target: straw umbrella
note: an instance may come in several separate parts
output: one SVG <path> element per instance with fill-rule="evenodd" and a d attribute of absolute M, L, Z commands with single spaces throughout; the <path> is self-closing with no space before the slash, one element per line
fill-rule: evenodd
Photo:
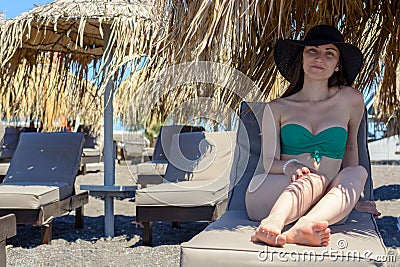
<path fill-rule="evenodd" d="M 52 69 L 45 65 L 31 66 L 29 74 L 25 71 L 26 67 L 26 63 L 20 65 L 13 75 L 14 77 L 13 82 L 8 84 L 3 84 L 0 88 L 0 94 L 2 97 L 0 103 L 0 108 L 3 112 L 3 118 L 9 122 L 28 121 L 34 124 L 43 131 L 56 131 L 60 129 L 60 123 L 59 118 L 76 118 L 78 114 L 81 122 L 92 124 L 95 132 L 101 125 L 102 111 L 102 104 L 99 98 L 95 98 L 98 88 L 85 79 L 75 76 L 69 71 L 62 76 L 58 71 L 57 64 L 53 64 Z M 82 95 L 78 98 L 69 92 L 75 84 L 86 83 L 86 93 Z M 43 72 L 47 74 L 45 80 L 39 81 Z"/>
<path fill-rule="evenodd" d="M 115 0 L 111 1 L 101 0 L 76 0 L 58 0 L 47 5 L 40 6 L 28 12 L 22 14 L 15 19 L 7 21 L 1 32 L 0 63 L 0 86 L 14 85 L 14 91 L 23 89 L 32 75 L 28 75 L 34 70 L 37 77 L 36 83 L 40 84 L 48 82 L 50 78 L 47 74 L 56 66 L 59 76 L 52 79 L 52 84 L 67 88 L 69 95 L 82 96 L 87 93 L 95 98 L 104 92 L 106 82 L 102 81 L 112 76 L 128 60 L 132 60 L 149 52 L 150 47 L 142 32 L 149 31 L 148 26 L 144 19 L 149 17 L 149 5 L 144 1 Z M 87 87 L 92 84 L 82 82 L 86 80 L 92 75 L 92 82 L 98 87 L 98 91 L 94 93 L 87 92 Z M 64 77 L 72 72 L 76 77 L 86 78 L 81 80 L 77 79 L 70 85 L 66 86 L 71 80 Z M 25 73 L 21 80 L 14 75 L 20 67 Z M 111 37 L 110 42 L 105 42 L 105 38 Z M 107 60 L 112 63 L 106 67 Z M 15 87 L 15 81 L 21 86 Z M 104 76 L 108 71 L 108 77 Z"/>
<path fill-rule="evenodd" d="M 216 0 L 196 1 L 170 0 L 168 9 L 165 8 L 165 1 L 156 1 L 155 12 L 164 18 L 165 24 L 169 27 L 159 28 L 161 32 L 153 35 L 156 43 L 162 43 L 163 50 L 152 58 L 153 64 L 172 66 L 179 63 L 199 60 L 212 61 L 226 64 L 243 72 L 254 81 L 263 92 L 265 97 L 274 98 L 281 94 L 286 85 L 276 86 L 276 78 L 280 77 L 274 64 L 273 55 L 273 44 L 279 38 L 301 38 L 308 29 L 317 24 L 338 25 L 346 40 L 360 47 L 365 55 L 365 64 L 354 85 L 358 89 L 362 91 L 374 90 L 377 97 L 375 112 L 381 120 L 395 124 L 394 129 L 400 130 L 400 97 L 396 92 L 396 72 L 400 59 L 400 1 L 366 0 L 357 0 L 353 1 L 339 0 L 330 1 L 290 0 L 259 1 L 255 0 Z M 225 91 L 228 100 L 232 92 Z M 232 109 L 237 106 L 237 102 L 232 102 Z"/>
<path fill-rule="evenodd" d="M 23 65 L 26 74 L 35 66 L 42 65 L 46 62 L 53 64 L 52 58 L 57 57 L 59 77 L 66 78 L 57 80 L 59 87 L 68 86 L 69 93 L 78 98 L 88 93 L 88 84 L 72 80 L 64 74 L 71 70 L 76 76 L 84 78 L 88 77 L 91 66 L 95 66 L 95 75 L 93 79 L 100 90 L 91 96 L 95 98 L 100 94 L 104 94 L 104 190 L 114 190 L 115 172 L 112 136 L 113 108 L 113 85 L 122 75 L 121 71 L 129 60 L 134 60 L 149 52 L 150 46 L 145 38 L 150 32 L 149 11 L 151 6 L 146 1 L 114 0 L 57 0 L 51 3 L 37 7 L 23 14 L 12 20 L 7 21 L 1 34 L 0 45 L 0 85 L 13 84 L 15 77 L 14 73 Z M 113 197 L 105 196 L 105 236 L 114 236 Z M 46 80 L 48 72 L 44 71 L 38 77 L 38 85 Z M 12 88 L 10 92 L 23 91 L 23 83 L 21 88 Z M 24 76 L 23 80 L 30 79 Z M 63 103 L 54 103 L 55 106 Z"/>

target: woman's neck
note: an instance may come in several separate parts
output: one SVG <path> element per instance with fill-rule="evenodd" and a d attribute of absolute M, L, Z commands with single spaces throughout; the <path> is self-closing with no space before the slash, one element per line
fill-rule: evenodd
<path fill-rule="evenodd" d="M 330 91 L 328 85 L 328 81 L 326 80 L 310 80 L 305 78 L 304 81 L 302 90 L 300 91 L 298 95 L 303 101 L 314 102 L 322 101 L 328 99 L 330 96 Z"/>

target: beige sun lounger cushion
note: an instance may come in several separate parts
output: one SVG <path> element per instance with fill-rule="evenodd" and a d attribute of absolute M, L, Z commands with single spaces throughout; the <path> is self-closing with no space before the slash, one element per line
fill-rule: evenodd
<path fill-rule="evenodd" d="M 0 186 L 0 208 L 5 209 L 9 208 L 26 209 L 35 209 L 43 205 L 61 200 L 73 194 L 75 178 L 79 165 L 83 142 L 83 138 L 82 134 L 74 133 L 24 133 L 20 135 L 20 140 L 3 182 Z"/>
<path fill-rule="evenodd" d="M 211 133 L 203 132 L 194 132 L 190 133 L 183 133 L 174 135 L 168 154 L 169 164 L 165 176 L 165 183 L 142 189 L 136 191 L 135 197 L 137 205 L 145 206 L 148 205 L 161 206 L 168 205 L 186 207 L 207 205 L 212 206 L 227 197 L 229 185 L 229 179 L 234 153 L 234 146 L 236 138 L 236 132 L 215 132 Z"/>
<path fill-rule="evenodd" d="M 174 206 L 188 207 L 208 205 L 206 206 L 212 206 L 219 202 L 223 199 L 227 197 L 228 188 L 228 184 L 223 182 L 221 181 L 211 183 L 208 181 L 187 181 L 176 183 L 164 183 L 136 191 L 135 199 L 137 204 L 143 206 L 165 206 L 163 205 Z"/>
<path fill-rule="evenodd" d="M 27 182 L 27 183 L 4 184 L 0 185 L 0 198 L 1 202 L 0 207 L 4 209 L 37 209 L 46 204 L 58 201 L 67 197 L 70 196 L 70 188 L 69 184 L 65 183 L 54 183 L 46 182 L 41 185 L 37 183 L 33 185 Z"/>
<path fill-rule="evenodd" d="M 85 157 L 91 157 L 100 156 L 102 155 L 102 151 L 98 149 L 92 148 L 83 148 L 83 153 L 81 154 Z"/>
<path fill-rule="evenodd" d="M 226 212 L 220 219 L 213 223 L 189 242 L 182 245 L 181 266 L 204 266 L 205 260 L 213 266 L 284 266 L 288 265 L 305 266 L 375 266 L 376 262 L 370 260 L 386 254 L 382 240 L 375 234 L 377 226 L 369 214 L 352 212 L 346 225 L 331 226 L 332 235 L 329 247 L 313 247 L 288 244 L 283 248 L 272 247 L 250 242 L 250 236 L 260 222 L 250 221 L 245 210 L 232 210 Z"/>
<path fill-rule="evenodd" d="M 137 164 L 137 171 L 138 175 L 165 175 L 168 163 L 164 161 L 160 161 L 152 160 L 153 161 L 141 163 Z"/>

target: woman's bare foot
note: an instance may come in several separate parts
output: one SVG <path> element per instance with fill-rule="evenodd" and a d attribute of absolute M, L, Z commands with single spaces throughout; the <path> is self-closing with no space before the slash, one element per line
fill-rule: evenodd
<path fill-rule="evenodd" d="M 281 230 L 283 226 L 280 220 L 275 220 L 271 218 L 267 218 L 263 220 L 262 220 L 260 224 L 260 225 L 251 236 L 251 241 L 254 242 L 263 242 L 269 245 L 274 246 L 283 246 L 286 242 L 286 238 L 282 233 L 281 235 Z"/>
<path fill-rule="evenodd" d="M 286 243 L 292 243 L 304 245 L 315 246 L 326 246 L 329 244 L 330 236 L 330 230 L 328 227 L 328 222 L 324 221 L 312 222 L 299 219 L 299 221 L 291 228 L 287 231 L 282 234 L 286 236 Z"/>

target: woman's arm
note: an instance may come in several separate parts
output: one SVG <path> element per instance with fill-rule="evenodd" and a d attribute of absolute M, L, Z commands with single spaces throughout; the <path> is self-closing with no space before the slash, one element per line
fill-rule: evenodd
<path fill-rule="evenodd" d="M 279 103 L 277 99 L 267 104 L 264 110 L 262 123 L 261 136 L 262 144 L 263 164 L 265 172 L 271 173 L 282 174 L 283 167 L 286 161 L 280 161 L 280 109 L 281 103 Z"/>
<path fill-rule="evenodd" d="M 362 94 L 354 88 L 351 88 L 352 90 L 348 96 L 349 101 L 348 106 L 351 107 L 350 112 L 349 126 L 348 135 L 348 140 L 346 146 L 345 154 L 342 163 L 343 167 L 351 166 L 355 166 L 359 165 L 357 136 L 358 131 L 362 118 L 365 108 Z M 373 214 L 376 217 L 380 216 L 381 214 L 377 209 L 376 205 L 374 201 L 362 201 L 357 203 L 354 209 L 360 212 L 364 212 Z"/>
<path fill-rule="evenodd" d="M 345 95 L 346 102 L 346 106 L 349 107 L 349 116 L 350 114 L 348 125 L 348 138 L 342 163 L 343 168 L 349 166 L 359 166 L 358 149 L 358 145 L 357 140 L 358 130 L 361 122 L 365 107 L 362 93 L 357 90 L 353 88 L 349 87 L 350 88 L 346 88 L 347 91 Z"/>

